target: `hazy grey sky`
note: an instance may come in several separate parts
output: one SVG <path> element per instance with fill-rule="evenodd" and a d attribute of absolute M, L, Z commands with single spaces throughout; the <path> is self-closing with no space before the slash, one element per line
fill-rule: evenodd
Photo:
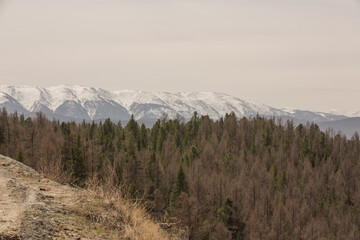
<path fill-rule="evenodd" d="M 333 109 L 341 109 L 345 111 L 360 111 L 360 0 L 168 0 L 0 0 L 0 84 L 19 84 L 45 86 L 64 84 L 72 85 L 77 84 L 108 89 L 136 89 L 148 91 L 215 91 L 227 93 L 241 98 L 267 104 L 276 107 L 290 107 L 326 111 Z"/>

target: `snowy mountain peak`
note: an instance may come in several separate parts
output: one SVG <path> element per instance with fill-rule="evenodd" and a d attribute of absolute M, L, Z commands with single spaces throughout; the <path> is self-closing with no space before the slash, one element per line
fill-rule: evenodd
<path fill-rule="evenodd" d="M 246 101 L 223 93 L 213 92 L 180 92 L 176 93 L 162 92 L 150 92 L 131 90 L 124 90 L 110 91 L 99 88 L 95 88 L 78 85 L 73 86 L 63 85 L 44 88 L 45 87 L 18 86 L 0 85 L 0 107 L 6 107 L 9 112 L 17 111 L 26 115 L 31 116 L 36 112 L 41 111 L 50 118 L 54 118 L 62 120 L 74 120 L 78 121 L 87 120 L 99 120 L 109 118 L 115 121 L 121 120 L 127 122 L 132 113 L 136 120 L 153 123 L 165 113 L 171 118 L 175 118 L 177 114 L 183 116 L 186 120 L 191 118 L 195 110 L 201 115 L 208 115 L 213 119 L 217 119 L 228 113 L 234 112 L 239 117 L 251 117 L 258 114 L 263 116 L 276 117 L 295 118 L 310 121 L 321 121 L 338 120 L 344 118 L 344 116 L 291 109 L 278 109 L 265 105 Z"/>

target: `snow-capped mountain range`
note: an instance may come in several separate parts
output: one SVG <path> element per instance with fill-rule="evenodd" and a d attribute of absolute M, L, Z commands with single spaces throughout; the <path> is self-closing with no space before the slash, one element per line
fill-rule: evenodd
<path fill-rule="evenodd" d="M 137 121 L 146 123 L 149 127 L 153 123 L 165 113 L 171 118 L 181 115 L 186 120 L 190 119 L 195 110 L 201 115 L 209 115 L 212 119 L 216 120 L 228 113 L 233 112 L 239 117 L 251 117 L 257 114 L 268 117 L 281 117 L 287 119 L 293 119 L 297 122 L 325 122 L 338 121 L 346 118 L 348 116 L 292 109 L 277 109 L 266 105 L 249 102 L 226 94 L 213 92 L 202 92 L 192 93 L 182 92 L 178 93 L 158 92 L 148 92 L 128 90 L 112 91 L 108 91 L 100 88 L 96 88 L 80 86 L 62 86 L 46 87 L 18 86 L 0 85 L 0 108 L 5 107 L 8 112 L 15 112 L 22 113 L 26 116 L 34 116 L 36 112 L 42 112 L 50 119 L 57 119 L 66 121 L 71 120 L 79 122 L 84 119 L 87 121 L 95 120 L 96 121 L 111 118 L 114 122 L 118 121 L 127 122 L 132 114 Z"/>

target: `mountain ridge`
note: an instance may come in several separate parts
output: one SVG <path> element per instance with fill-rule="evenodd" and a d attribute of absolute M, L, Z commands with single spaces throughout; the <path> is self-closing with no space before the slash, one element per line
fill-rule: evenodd
<path fill-rule="evenodd" d="M 88 121 L 102 121 L 108 118 L 115 122 L 127 123 L 132 115 L 139 123 L 143 123 L 150 128 L 157 120 L 165 115 L 170 119 L 180 116 L 186 121 L 190 119 L 195 111 L 200 115 L 207 115 L 214 120 L 219 119 L 229 113 L 234 112 L 236 116 L 240 118 L 244 117 L 251 118 L 257 115 L 270 118 L 271 117 L 293 120 L 295 124 L 313 122 L 319 125 L 322 130 L 332 128 L 336 131 L 341 131 L 350 137 L 356 131 L 360 132 L 360 120 L 353 113 L 351 117 L 343 115 L 288 108 L 276 108 L 266 105 L 244 100 L 227 94 L 216 92 L 179 92 L 175 93 L 163 92 L 150 92 L 135 90 L 119 90 L 111 91 L 100 88 L 89 87 L 77 85 L 71 86 L 63 85 L 48 87 L 37 87 L 21 85 L 0 85 L 0 108 L 4 108 L 11 113 L 17 112 L 28 117 L 35 117 L 37 112 L 42 112 L 47 118 L 63 121 L 73 121 L 77 122 Z M 349 128 L 348 121 L 342 120 L 353 118 Z"/>
<path fill-rule="evenodd" d="M 43 87 L 0 85 L 0 106 L 5 107 L 11 112 L 17 112 L 29 115 L 41 111 L 50 118 L 57 115 L 57 118 L 62 116 L 76 120 L 99 120 L 109 118 L 116 120 L 128 120 L 133 113 L 135 120 L 147 119 L 151 119 L 155 120 L 165 113 L 171 118 L 180 115 L 189 120 L 195 111 L 202 115 L 208 115 L 215 120 L 228 113 L 233 112 L 239 117 L 251 117 L 258 114 L 262 116 L 273 117 L 281 117 L 299 119 L 316 122 L 321 121 L 327 121 L 340 120 L 346 118 L 346 116 L 333 114 L 299 110 L 279 109 L 268 106 L 268 105 L 255 103 L 248 101 L 222 93 L 216 92 L 180 92 L 176 93 L 162 92 L 150 92 L 131 90 L 122 90 L 110 91 L 99 88 L 88 87 L 77 85 L 73 86 L 63 85 L 45 88 Z"/>

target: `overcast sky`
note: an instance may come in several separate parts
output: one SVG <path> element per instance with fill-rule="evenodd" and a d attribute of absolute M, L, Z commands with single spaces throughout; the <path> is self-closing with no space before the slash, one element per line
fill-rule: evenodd
<path fill-rule="evenodd" d="M 276 107 L 287 107 L 323 111 L 337 109 L 348 112 L 360 110 L 360 0 L 163 0 L 0 0 L 0 84 L 50 86 L 63 84 L 99 87 L 110 90 L 133 89 L 148 91 L 214 91 L 227 93 L 240 98 L 263 103 Z"/>

